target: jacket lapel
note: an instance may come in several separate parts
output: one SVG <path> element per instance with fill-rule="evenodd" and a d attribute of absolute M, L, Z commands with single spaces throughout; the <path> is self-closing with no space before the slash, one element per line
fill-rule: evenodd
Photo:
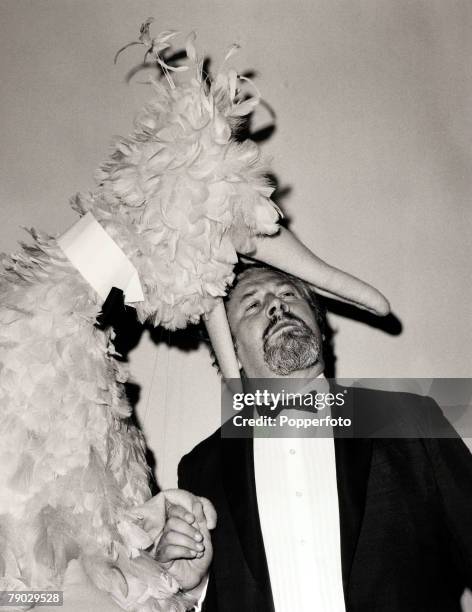
<path fill-rule="evenodd" d="M 222 439 L 222 455 L 225 492 L 244 555 L 251 572 L 267 602 L 267 611 L 273 610 L 273 603 L 270 582 L 259 517 L 255 481 L 253 446 L 253 438 L 233 439 Z"/>
<path fill-rule="evenodd" d="M 343 416 L 351 419 L 353 428 L 346 431 L 341 429 L 335 430 L 335 452 L 340 526 L 341 558 L 343 583 L 346 602 L 348 599 L 350 578 L 365 511 L 367 489 L 372 457 L 372 438 L 366 437 L 354 437 L 357 431 L 358 436 L 366 435 L 364 429 L 359 426 L 360 413 L 358 408 L 364 408 L 364 398 L 360 397 L 355 388 L 351 388 L 345 405 L 341 408 L 335 406 L 332 411 L 333 417 Z M 344 390 L 332 379 L 330 385 L 330 390 L 335 394 Z"/>
<path fill-rule="evenodd" d="M 335 443 L 336 469 L 339 506 L 341 546 L 341 559 L 344 591 L 347 599 L 351 572 L 364 514 L 366 499 L 368 478 L 370 469 L 372 450 L 372 439 L 350 439 L 336 438 Z"/>

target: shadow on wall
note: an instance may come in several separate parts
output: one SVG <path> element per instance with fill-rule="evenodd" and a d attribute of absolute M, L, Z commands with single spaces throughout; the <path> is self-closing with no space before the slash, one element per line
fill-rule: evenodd
<path fill-rule="evenodd" d="M 352 305 L 338 301 L 324 296 L 323 301 L 326 305 L 328 312 L 359 322 L 371 327 L 378 329 L 391 336 L 397 336 L 401 334 L 403 330 L 403 326 L 400 319 L 393 313 L 383 317 L 379 317 L 365 310 L 362 310 Z"/>

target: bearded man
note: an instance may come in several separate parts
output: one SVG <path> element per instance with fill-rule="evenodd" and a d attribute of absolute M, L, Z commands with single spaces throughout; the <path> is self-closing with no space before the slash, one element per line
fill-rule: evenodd
<path fill-rule="evenodd" d="M 417 436 L 348 438 L 263 437 L 223 438 L 219 430 L 182 459 L 179 468 L 179 486 L 214 502 L 219 522 L 211 535 L 214 555 L 202 609 L 211 612 L 460 612 L 460 598 L 465 588 L 472 586 L 472 456 L 460 438 L 436 439 L 427 428 L 433 423 L 448 427 L 438 407 L 431 399 L 410 394 L 354 389 L 355 406 L 367 407 L 371 414 L 382 408 L 382 414 L 411 418 L 418 430 Z M 246 387 L 253 379 L 289 378 L 304 390 L 325 388 L 323 346 L 326 331 L 322 310 L 309 287 L 299 280 L 272 269 L 254 267 L 241 274 L 227 301 L 227 315 Z M 212 554 L 211 546 L 195 545 L 202 536 L 191 526 L 192 520 L 177 509 L 162 538 L 158 556 L 171 564 L 177 559 L 186 559 L 190 586 L 204 585 Z"/>

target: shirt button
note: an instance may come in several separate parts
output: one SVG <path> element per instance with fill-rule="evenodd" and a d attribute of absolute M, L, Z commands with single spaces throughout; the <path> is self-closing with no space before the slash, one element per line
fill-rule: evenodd
<path fill-rule="evenodd" d="M 303 493 L 300 491 L 296 491 L 296 495 L 298 498 L 302 497 Z"/>
<path fill-rule="evenodd" d="M 295 455 L 296 454 L 296 450 L 292 448 L 289 450 L 289 452 L 291 455 Z"/>

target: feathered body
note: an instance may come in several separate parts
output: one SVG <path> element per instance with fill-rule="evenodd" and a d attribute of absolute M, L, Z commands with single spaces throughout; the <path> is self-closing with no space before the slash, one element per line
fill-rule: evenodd
<path fill-rule="evenodd" d="M 54 239 L 32 232 L 33 243 L 11 257 L 3 257 L 0 273 L 0 394 L 2 446 L 0 452 L 0 590 L 60 588 L 68 560 L 78 557 L 97 586 L 128 597 L 130 587 L 140 594 L 133 605 L 126 603 L 129 610 L 180 610 L 186 608 L 175 583 L 144 550 L 153 544 L 130 511 L 150 498 L 142 434 L 129 422 L 130 410 L 122 388 L 127 374 L 113 355 L 113 332 L 99 330 L 94 324 L 103 302 L 65 256 Z M 236 118 L 249 112 L 256 101 L 238 102 L 235 72 L 221 72 L 210 86 L 203 78 L 191 36 L 186 49 L 194 74 L 184 85 L 153 83 L 154 97 L 137 118 L 133 135 L 118 141 L 97 175 L 98 183 L 93 193 L 75 198 L 73 206 L 81 214 L 90 211 L 133 263 L 139 274 L 145 299 L 136 305 L 139 316 L 171 329 L 182 328 L 211 310 L 215 297 L 224 295 L 233 275 L 236 252 L 249 252 L 252 235 L 276 233 L 278 213 L 270 198 L 271 189 L 266 183 L 256 144 L 234 142 L 231 128 Z M 149 21 L 142 28 L 140 42 L 147 42 L 161 64 L 159 50 L 166 47 L 171 34 L 149 39 Z"/>

